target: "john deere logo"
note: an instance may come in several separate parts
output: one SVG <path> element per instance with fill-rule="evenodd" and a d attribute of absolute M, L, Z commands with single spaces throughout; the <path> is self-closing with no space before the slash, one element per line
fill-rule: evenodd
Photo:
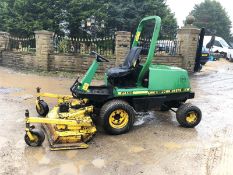
<path fill-rule="evenodd" d="M 187 78 L 185 76 L 181 76 L 180 78 L 180 82 L 183 83 L 187 81 Z"/>

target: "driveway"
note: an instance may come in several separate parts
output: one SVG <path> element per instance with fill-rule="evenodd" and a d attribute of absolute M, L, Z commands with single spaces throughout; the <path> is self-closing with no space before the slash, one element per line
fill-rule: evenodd
<path fill-rule="evenodd" d="M 61 175 L 74 175 L 78 174 L 83 175 L 148 175 L 191 175 L 217 175 L 221 174 L 228 175 L 233 175 L 233 111 L 232 107 L 233 103 L 233 64 L 223 60 L 215 62 L 208 62 L 202 71 L 191 76 L 192 87 L 196 94 L 196 98 L 190 101 L 201 108 L 203 114 L 203 118 L 200 124 L 194 129 L 190 129 L 179 127 L 173 112 L 151 112 L 138 116 L 134 129 L 130 132 L 126 134 L 117 136 L 110 136 L 100 132 L 95 136 L 89 145 L 88 149 L 80 150 L 58 151 L 50 151 L 47 140 L 44 143 L 42 147 L 35 148 L 29 147 L 24 143 L 24 135 L 25 131 L 24 114 L 25 109 L 29 109 L 31 115 L 37 116 L 35 109 L 35 87 L 40 86 L 42 91 L 65 94 L 69 94 L 69 88 L 75 78 L 71 79 L 58 77 L 44 76 L 23 73 L 0 67 L 0 123 L 1 127 L 0 138 L 0 174 L 35 174 L 52 175 L 56 174 Z M 55 101 L 49 100 L 51 106 L 55 104 Z"/>

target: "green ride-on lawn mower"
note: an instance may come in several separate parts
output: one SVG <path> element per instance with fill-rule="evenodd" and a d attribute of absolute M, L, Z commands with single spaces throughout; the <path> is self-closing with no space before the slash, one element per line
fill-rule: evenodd
<path fill-rule="evenodd" d="M 106 58 L 94 52 L 92 52 L 96 57 L 80 83 L 78 78 L 70 89 L 73 96 L 60 96 L 52 95 L 52 97 L 58 98 L 58 104 L 49 113 L 48 106 L 40 97 L 45 96 L 51 97 L 51 95 L 39 94 L 37 100 L 37 110 L 39 114 L 46 117 L 41 119 L 30 117 L 27 110 L 26 117 L 26 130 L 25 141 L 32 146 L 37 146 L 43 144 L 40 138 L 44 139 L 43 133 L 30 126 L 30 123 L 43 123 L 49 131 L 47 134 L 53 139 L 50 139 L 50 145 L 56 149 L 60 149 L 53 144 L 63 144 L 62 149 L 72 148 L 66 145 L 83 142 L 82 144 L 73 148 L 86 148 L 85 142 L 96 132 L 95 126 L 91 120 L 97 120 L 107 133 L 115 135 L 126 133 L 132 128 L 135 118 L 135 113 L 138 112 L 152 110 L 159 107 L 161 111 L 171 110 L 175 112 L 177 120 L 181 126 L 189 128 L 195 127 L 201 120 L 202 114 L 199 108 L 189 103 L 185 103 L 186 100 L 194 98 L 194 94 L 191 90 L 187 71 L 180 68 L 163 65 L 152 65 L 152 59 L 154 58 L 156 45 L 160 30 L 161 20 L 159 16 L 151 16 L 143 18 L 138 27 L 131 49 L 126 57 L 124 62 L 121 66 L 109 69 L 105 75 L 105 85 L 101 86 L 90 86 L 97 69 L 104 62 L 109 62 Z M 142 48 L 138 46 L 139 39 L 145 24 L 151 21 L 155 23 L 152 39 L 146 60 L 144 64 L 140 64 L 140 53 Z M 87 118 L 87 123 L 83 122 Z M 176 112 L 173 108 L 177 108 Z"/>

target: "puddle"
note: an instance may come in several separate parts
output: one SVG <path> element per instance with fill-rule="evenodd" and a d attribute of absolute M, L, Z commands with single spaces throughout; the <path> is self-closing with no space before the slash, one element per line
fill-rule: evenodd
<path fill-rule="evenodd" d="M 20 140 L 16 143 L 15 147 L 19 149 L 22 148 L 26 147 L 25 146 L 25 142 L 22 138 L 22 140 Z"/>
<path fill-rule="evenodd" d="M 16 123 L 22 123 L 26 120 L 24 118 L 20 118 L 16 120 Z"/>
<path fill-rule="evenodd" d="M 72 151 L 68 151 L 66 154 L 66 156 L 70 159 L 77 157 L 77 153 L 76 153 Z"/>
<path fill-rule="evenodd" d="M 0 148 L 2 148 L 6 146 L 8 141 L 9 141 L 7 138 L 3 137 L 0 136 Z"/>
<path fill-rule="evenodd" d="M 31 99 L 34 98 L 33 95 L 27 94 L 24 95 L 19 97 L 20 99 L 25 100 Z"/>
<path fill-rule="evenodd" d="M 105 161 L 102 159 L 94 159 L 92 162 L 93 165 L 98 168 L 102 168 L 105 167 Z"/>
<path fill-rule="evenodd" d="M 168 149 L 171 150 L 178 149 L 182 148 L 180 147 L 182 146 L 174 142 L 168 142 L 163 145 L 163 146 Z"/>
<path fill-rule="evenodd" d="M 141 152 L 145 150 L 143 147 L 134 146 L 130 148 L 129 151 L 131 153 L 137 153 Z"/>
<path fill-rule="evenodd" d="M 155 120 L 155 117 L 153 112 L 149 112 L 145 113 L 139 113 L 137 117 L 135 123 L 134 121 L 134 126 L 139 126 L 145 124 L 143 123 L 147 123 L 151 121 Z"/>
<path fill-rule="evenodd" d="M 56 174 L 61 175 L 75 175 L 80 174 L 77 172 L 79 172 L 78 168 L 72 163 L 66 163 L 68 164 L 61 165 L 61 166 L 58 173 Z"/>
<path fill-rule="evenodd" d="M 45 165 L 50 163 L 50 159 L 45 156 L 43 156 L 43 158 L 39 160 L 39 162 L 37 163 Z"/>
<path fill-rule="evenodd" d="M 0 94 L 8 94 L 16 92 L 19 92 L 23 90 L 24 89 L 16 88 L 8 88 L 0 87 Z"/>

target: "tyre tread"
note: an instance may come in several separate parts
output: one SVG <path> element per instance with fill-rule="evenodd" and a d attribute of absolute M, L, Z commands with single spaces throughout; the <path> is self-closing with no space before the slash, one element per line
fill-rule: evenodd
<path fill-rule="evenodd" d="M 191 128 L 196 127 L 194 126 L 198 125 L 201 120 L 202 116 L 201 110 L 196 106 L 190 103 L 186 103 L 182 105 L 181 105 L 178 109 L 176 113 L 176 117 L 179 124 L 184 127 Z M 194 110 L 199 114 L 198 121 L 196 124 L 192 125 L 188 124 L 185 120 L 183 116 L 184 115 L 191 109 Z"/>
<path fill-rule="evenodd" d="M 135 113 L 133 107 L 129 105 L 126 101 L 120 100 L 116 99 L 118 100 L 113 100 L 109 101 L 103 105 L 100 111 L 100 125 L 104 128 L 107 133 L 114 135 L 122 134 L 127 132 L 132 128 L 134 121 L 135 117 Z M 128 109 L 132 115 L 132 120 L 131 118 L 130 123 L 127 129 L 126 129 L 122 132 L 117 132 L 116 130 L 116 132 L 112 129 L 106 126 L 105 121 L 105 114 L 110 110 L 116 106 L 123 106 L 121 105 L 127 106 Z"/>

